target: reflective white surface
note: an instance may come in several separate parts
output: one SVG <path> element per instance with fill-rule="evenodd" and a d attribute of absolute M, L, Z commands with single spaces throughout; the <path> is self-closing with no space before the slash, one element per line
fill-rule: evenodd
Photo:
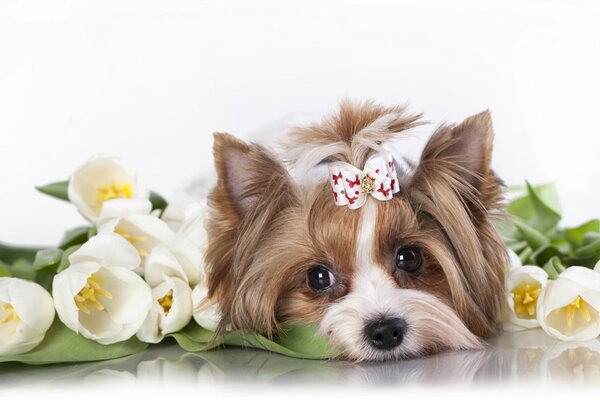
<path fill-rule="evenodd" d="M 572 343 L 554 341 L 538 329 L 524 332 L 506 333 L 490 341 L 488 348 L 481 351 L 448 352 L 420 359 L 381 363 L 355 363 L 335 361 L 315 361 L 295 359 L 258 350 L 231 348 L 201 353 L 186 353 L 173 344 L 154 347 L 144 353 L 116 360 L 74 365 L 33 367 L 16 364 L 0 365 L 0 388 L 61 387 L 66 384 L 90 384 L 159 383 L 185 385 L 205 385 L 242 383 L 247 384 L 311 385 L 406 386 L 456 385 L 477 386 L 484 384 L 498 385 L 513 384 L 564 383 L 577 386 L 600 385 L 600 341 Z"/>

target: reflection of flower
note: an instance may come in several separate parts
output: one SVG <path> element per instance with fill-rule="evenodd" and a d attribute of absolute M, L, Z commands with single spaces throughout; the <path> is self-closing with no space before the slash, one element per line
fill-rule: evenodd
<path fill-rule="evenodd" d="M 0 278 L 0 355 L 25 353 L 33 349 L 42 341 L 54 318 L 55 313 L 52 299 L 46 290 L 36 283 L 16 278 Z"/>
<path fill-rule="evenodd" d="M 196 380 L 197 368 L 192 361 L 184 357 L 175 360 L 171 360 L 160 357 L 159 358 L 140 362 L 137 367 L 137 376 L 138 380 L 151 382 L 155 384 L 158 382 L 171 382 L 176 381 L 182 383 L 196 384 Z"/>
<path fill-rule="evenodd" d="M 149 192 L 139 180 L 133 170 L 121 160 L 115 157 L 100 155 L 92 158 L 76 170 L 70 178 L 68 189 L 68 195 L 70 202 L 74 204 L 82 215 L 92 221 L 96 221 L 105 202 L 113 199 L 122 198 L 145 199 L 149 198 Z"/>
<path fill-rule="evenodd" d="M 581 342 L 560 342 L 551 348 L 547 350 L 546 363 L 544 369 L 553 381 L 564 380 L 573 383 L 590 383 L 597 382 L 600 377 L 600 343 L 596 340 Z"/>
<path fill-rule="evenodd" d="M 132 270 L 139 266 L 140 258 L 135 248 L 119 235 L 102 233 L 93 237 L 69 257 L 71 265 L 54 277 L 53 287 L 54 303 L 60 319 L 67 327 L 89 339 L 95 340 L 102 344 L 109 344 L 125 340 L 134 335 L 144 321 L 152 304 L 151 288 Z"/>
<path fill-rule="evenodd" d="M 556 280 L 548 282 L 547 286 L 538 299 L 537 317 L 541 327 L 550 335 L 556 338 L 567 341 L 579 341 L 595 339 L 600 333 L 600 274 L 585 267 L 572 266 L 561 273 Z"/>
<path fill-rule="evenodd" d="M 533 328 L 539 326 L 536 317 L 536 308 L 538 299 L 548 280 L 548 275 L 544 270 L 536 266 L 520 266 L 509 269 L 505 283 L 507 301 L 510 311 L 508 316 L 510 322 L 518 327 L 525 328 Z"/>
<path fill-rule="evenodd" d="M 150 343 L 159 343 L 164 337 L 167 334 L 179 331 L 189 323 L 192 317 L 192 309 L 191 290 L 187 283 L 177 278 L 173 278 L 166 276 L 163 282 L 152 289 L 153 303 L 149 313 L 145 321 L 138 332 L 137 337 L 142 341 Z"/>

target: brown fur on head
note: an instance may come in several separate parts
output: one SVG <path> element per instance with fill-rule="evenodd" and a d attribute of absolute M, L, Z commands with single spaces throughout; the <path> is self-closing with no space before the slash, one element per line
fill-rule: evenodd
<path fill-rule="evenodd" d="M 242 142 L 227 134 L 216 134 L 214 150 L 218 181 L 210 198 L 209 245 L 206 257 L 211 298 L 218 301 L 222 315 L 221 328 L 230 323 L 234 329 L 255 330 L 269 335 L 282 321 L 295 320 L 317 324 L 346 357 L 356 359 L 383 359 L 410 356 L 447 349 L 480 347 L 477 336 L 488 336 L 496 332 L 502 304 L 502 266 L 506 256 L 504 247 L 491 223 L 492 216 L 500 209 L 500 183 L 490 168 L 493 134 L 490 115 L 485 112 L 469 118 L 457 126 L 441 126 L 428 142 L 414 171 L 401 178 L 403 186 L 390 202 L 369 198 L 364 206 L 357 210 L 336 206 L 323 164 L 331 160 L 345 161 L 361 169 L 369 155 L 380 150 L 382 144 L 420 123 L 419 117 L 406 114 L 403 108 L 386 108 L 368 102 L 360 104 L 343 103 L 338 114 L 316 125 L 296 130 L 290 134 L 286 161 L 310 180 L 301 184 L 288 173 L 288 167 L 266 148 Z M 419 271 L 409 273 L 397 267 L 398 253 L 407 248 L 417 249 L 423 260 Z M 376 331 L 388 321 L 395 321 L 393 348 L 375 343 Z M 316 290 L 307 275 L 315 274 L 315 269 L 327 272 L 331 285 L 324 290 Z"/>

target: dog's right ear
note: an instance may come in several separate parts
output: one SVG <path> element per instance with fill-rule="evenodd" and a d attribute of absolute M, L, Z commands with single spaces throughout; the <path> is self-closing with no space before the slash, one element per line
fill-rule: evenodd
<path fill-rule="evenodd" d="M 213 196 L 220 207 L 227 208 L 241 219 L 255 210 L 256 206 L 261 199 L 266 200 L 267 197 L 290 195 L 294 192 L 286 167 L 271 153 L 263 147 L 255 144 L 248 144 L 226 133 L 215 133 L 213 151 L 218 180 Z"/>
<path fill-rule="evenodd" d="M 205 255 L 210 299 L 218 302 L 223 317 L 218 330 L 221 333 L 227 324 L 232 323 L 238 328 L 242 328 L 232 316 L 234 309 L 240 308 L 239 303 L 244 301 L 244 295 L 239 293 L 241 280 L 251 266 L 256 250 L 266 231 L 279 213 L 296 203 L 298 198 L 295 187 L 285 165 L 266 149 L 260 145 L 246 143 L 228 134 L 218 133 L 214 135 L 214 156 L 217 175 L 217 183 L 209 198 L 210 213 L 207 226 L 208 238 L 208 247 Z"/>

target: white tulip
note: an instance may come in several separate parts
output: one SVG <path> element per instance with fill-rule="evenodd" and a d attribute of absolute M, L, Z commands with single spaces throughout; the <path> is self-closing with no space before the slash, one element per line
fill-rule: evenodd
<path fill-rule="evenodd" d="M 144 277 L 146 281 L 151 287 L 155 287 L 164 281 L 166 277 L 170 277 L 177 278 L 187 283 L 189 282 L 187 275 L 178 260 L 168 248 L 160 246 L 154 248 L 146 260 L 144 268 Z"/>
<path fill-rule="evenodd" d="M 152 296 L 150 288 L 133 270 L 139 267 L 140 257 L 135 248 L 120 235 L 101 233 L 93 237 L 69 257 L 71 265 L 54 277 L 53 286 L 54 304 L 60 320 L 70 329 L 89 339 L 94 340 L 102 344 L 110 344 L 128 339 L 135 334 L 144 321 L 152 305 Z"/>
<path fill-rule="evenodd" d="M 118 158 L 104 155 L 97 155 L 78 168 L 71 176 L 68 188 L 68 195 L 70 202 L 74 204 L 82 215 L 91 221 L 95 222 L 100 214 L 104 202 L 118 198 L 141 199 L 148 199 L 150 193 L 137 177 L 136 173 L 124 162 Z"/>
<path fill-rule="evenodd" d="M 538 299 L 537 316 L 540 326 L 551 336 L 566 341 L 582 341 L 594 339 L 600 335 L 600 274 L 585 267 L 573 266 L 568 268 L 558 276 L 556 280 L 550 281 Z"/>
<path fill-rule="evenodd" d="M 520 258 L 513 250 L 509 249 L 508 248 L 508 252 L 509 258 L 507 268 L 505 268 L 505 272 L 507 272 L 514 268 L 517 268 L 522 266 L 522 264 Z"/>
<path fill-rule="evenodd" d="M 180 228 L 176 234 L 172 249 L 173 253 L 179 261 L 185 272 L 191 285 L 195 285 L 205 280 L 205 269 L 204 258 L 208 243 L 208 238 L 205 226 L 208 214 L 208 206 L 204 203 L 197 203 L 194 207 L 189 210 Z"/>
<path fill-rule="evenodd" d="M 178 191 L 170 201 L 162 214 L 161 219 L 169 225 L 173 231 L 177 231 L 189 215 L 194 213 L 197 208 L 202 207 L 206 200 L 200 195 L 194 195 L 185 191 Z"/>
<path fill-rule="evenodd" d="M 149 215 L 152 210 L 152 205 L 150 201 L 145 199 L 113 199 L 115 200 L 106 201 L 103 205 L 98 219 L 96 223 L 97 227 L 101 226 L 113 220 L 123 218 L 133 214 L 144 215 Z"/>
<path fill-rule="evenodd" d="M 184 328 L 190 321 L 192 317 L 192 302 L 191 297 L 192 291 L 187 283 L 177 278 L 165 277 L 165 280 L 160 284 L 152 289 L 153 302 L 152 307 L 145 321 L 137 333 L 137 337 L 142 341 L 149 343 L 157 343 L 161 341 L 166 334 L 176 332 Z"/>
<path fill-rule="evenodd" d="M 514 328 L 534 328 L 539 326 L 536 316 L 537 302 L 548 281 L 548 274 L 541 268 L 536 266 L 529 265 L 509 268 L 505 281 L 505 290 L 507 302 L 509 308 L 508 317 L 509 322 L 515 325 L 515 327 L 505 327 L 506 330 L 514 330 Z"/>
<path fill-rule="evenodd" d="M 153 249 L 158 246 L 172 246 L 175 239 L 175 235 L 164 221 L 160 220 L 156 215 L 148 214 L 149 202 L 138 201 L 134 202 L 127 200 L 114 200 L 106 203 L 99 220 L 98 233 L 115 233 L 126 239 L 129 243 L 133 245 L 141 257 L 144 258 L 150 254 Z"/>
<path fill-rule="evenodd" d="M 222 316 L 218 305 L 219 304 L 208 298 L 208 287 L 202 284 L 198 284 L 192 292 L 193 317 L 197 324 L 206 329 L 211 331 L 215 331 L 221 320 Z"/>
<path fill-rule="evenodd" d="M 0 278 L 0 355 L 21 354 L 29 351 L 36 347 L 43 339 L 47 331 L 53 322 L 55 313 L 52 298 L 46 290 L 36 283 L 16 278 Z"/>

